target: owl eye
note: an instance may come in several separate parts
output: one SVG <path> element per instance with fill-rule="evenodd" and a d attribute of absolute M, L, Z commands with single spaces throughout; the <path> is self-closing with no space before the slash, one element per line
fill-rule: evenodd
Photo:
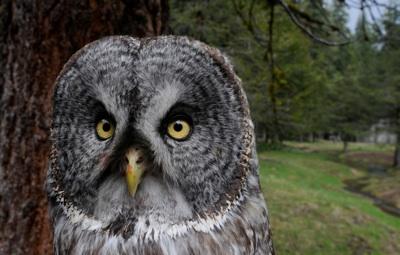
<path fill-rule="evenodd" d="M 101 140 L 105 140 L 110 138 L 113 136 L 115 129 L 115 128 L 112 122 L 106 119 L 102 119 L 97 123 L 96 128 L 96 132 L 98 136 Z"/>
<path fill-rule="evenodd" d="M 172 138 L 179 141 L 184 140 L 190 136 L 192 129 L 191 121 L 185 116 L 177 116 L 171 121 L 169 123 L 167 127 L 167 134 Z"/>

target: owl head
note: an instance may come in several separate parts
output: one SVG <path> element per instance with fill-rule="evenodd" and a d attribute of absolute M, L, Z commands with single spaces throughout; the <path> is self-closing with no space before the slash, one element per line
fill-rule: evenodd
<path fill-rule="evenodd" d="M 162 222 L 182 222 L 221 212 L 239 199 L 250 171 L 253 140 L 253 131 L 247 102 L 239 80 L 228 61 L 219 51 L 189 38 L 170 36 L 139 40 L 126 36 L 103 38 L 86 46 L 72 56 L 61 72 L 56 82 L 52 131 L 53 148 L 47 182 L 47 188 L 54 215 L 64 214 L 78 221 L 83 217 L 100 223 L 103 228 L 129 236 L 138 224 L 145 226 Z"/>

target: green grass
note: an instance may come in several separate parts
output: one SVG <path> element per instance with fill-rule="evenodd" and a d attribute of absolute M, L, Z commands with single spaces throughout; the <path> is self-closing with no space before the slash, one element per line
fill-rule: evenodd
<path fill-rule="evenodd" d="M 320 140 L 319 142 L 313 143 L 286 142 L 285 141 L 285 145 L 292 147 L 306 150 L 311 151 L 321 151 L 325 153 L 332 152 L 339 152 L 343 150 L 343 142 L 335 142 Z M 348 148 L 349 151 L 378 152 L 389 152 L 394 151 L 394 146 L 389 144 L 381 144 L 359 143 L 349 143 Z"/>
<path fill-rule="evenodd" d="M 278 254 L 400 254 L 400 219 L 385 213 L 375 206 L 371 200 L 362 196 L 344 190 L 343 180 L 356 177 L 358 172 L 344 164 L 331 161 L 332 157 L 318 151 L 335 150 L 334 146 L 325 144 L 318 146 L 313 144 L 315 150 L 307 150 L 303 151 L 295 149 L 305 145 L 291 143 L 291 148 L 280 150 L 259 152 L 261 183 L 269 208 L 275 246 Z M 374 151 L 384 149 L 371 146 L 360 145 L 359 150 Z"/>

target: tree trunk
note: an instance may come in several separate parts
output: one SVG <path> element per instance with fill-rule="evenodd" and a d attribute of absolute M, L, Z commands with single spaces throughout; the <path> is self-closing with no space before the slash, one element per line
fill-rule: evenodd
<path fill-rule="evenodd" d="M 394 157 L 393 167 L 394 166 L 396 168 L 400 168 L 400 145 L 398 141 L 396 144 L 395 150 Z"/>
<path fill-rule="evenodd" d="M 348 142 L 349 141 L 345 140 L 343 142 L 343 153 L 346 153 L 348 150 Z"/>
<path fill-rule="evenodd" d="M 342 135 L 343 147 L 343 153 L 346 153 L 348 150 L 348 144 L 351 138 L 350 135 L 349 135 L 345 133 Z"/>
<path fill-rule="evenodd" d="M 261 129 L 261 135 L 259 140 L 262 141 L 264 141 L 265 142 L 267 138 L 267 133 L 266 128 L 265 128 L 261 126 L 260 131 Z"/>
<path fill-rule="evenodd" d="M 265 143 L 269 143 L 270 137 L 270 129 L 269 129 L 265 126 L 264 130 L 265 136 L 264 141 Z"/>
<path fill-rule="evenodd" d="M 394 156 L 393 161 L 393 167 L 396 168 L 400 168 L 400 106 L 399 106 L 395 108 L 394 125 L 396 136 L 396 140 Z"/>
<path fill-rule="evenodd" d="M 272 145 L 279 145 L 282 143 L 282 139 L 279 120 L 278 115 L 278 105 L 276 91 L 276 87 L 278 83 L 275 70 L 274 52 L 273 45 L 273 36 L 274 16 L 275 14 L 274 9 L 274 5 L 273 3 L 270 7 L 270 12 L 268 30 L 268 43 L 266 55 L 268 59 L 271 78 L 271 81 L 268 87 L 268 93 L 270 98 L 272 114 L 272 122 L 271 137 L 270 135 Z"/>
<path fill-rule="evenodd" d="M 308 142 L 312 142 L 310 143 L 314 142 L 314 133 L 312 132 L 311 131 L 308 135 Z"/>
<path fill-rule="evenodd" d="M 47 254 L 52 253 L 50 227 L 47 210 L 46 196 L 43 190 L 50 144 L 48 143 L 51 111 L 51 100 L 54 81 L 64 62 L 77 50 L 87 43 L 104 36 L 115 34 L 129 34 L 142 37 L 161 34 L 167 30 L 168 8 L 167 0 L 133 1 L 101 1 L 91 0 L 85 1 L 75 0 L 65 1 L 1 0 L 0 5 L 0 254 Z"/>

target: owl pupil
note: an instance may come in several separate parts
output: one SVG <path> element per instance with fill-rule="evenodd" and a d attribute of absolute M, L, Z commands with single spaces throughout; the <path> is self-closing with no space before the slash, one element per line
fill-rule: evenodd
<path fill-rule="evenodd" d="M 181 131 L 183 127 L 182 124 L 178 123 L 175 123 L 174 126 L 174 130 L 177 132 Z"/>
<path fill-rule="evenodd" d="M 110 131 L 111 127 L 109 123 L 104 123 L 103 126 L 103 130 L 106 132 Z"/>

